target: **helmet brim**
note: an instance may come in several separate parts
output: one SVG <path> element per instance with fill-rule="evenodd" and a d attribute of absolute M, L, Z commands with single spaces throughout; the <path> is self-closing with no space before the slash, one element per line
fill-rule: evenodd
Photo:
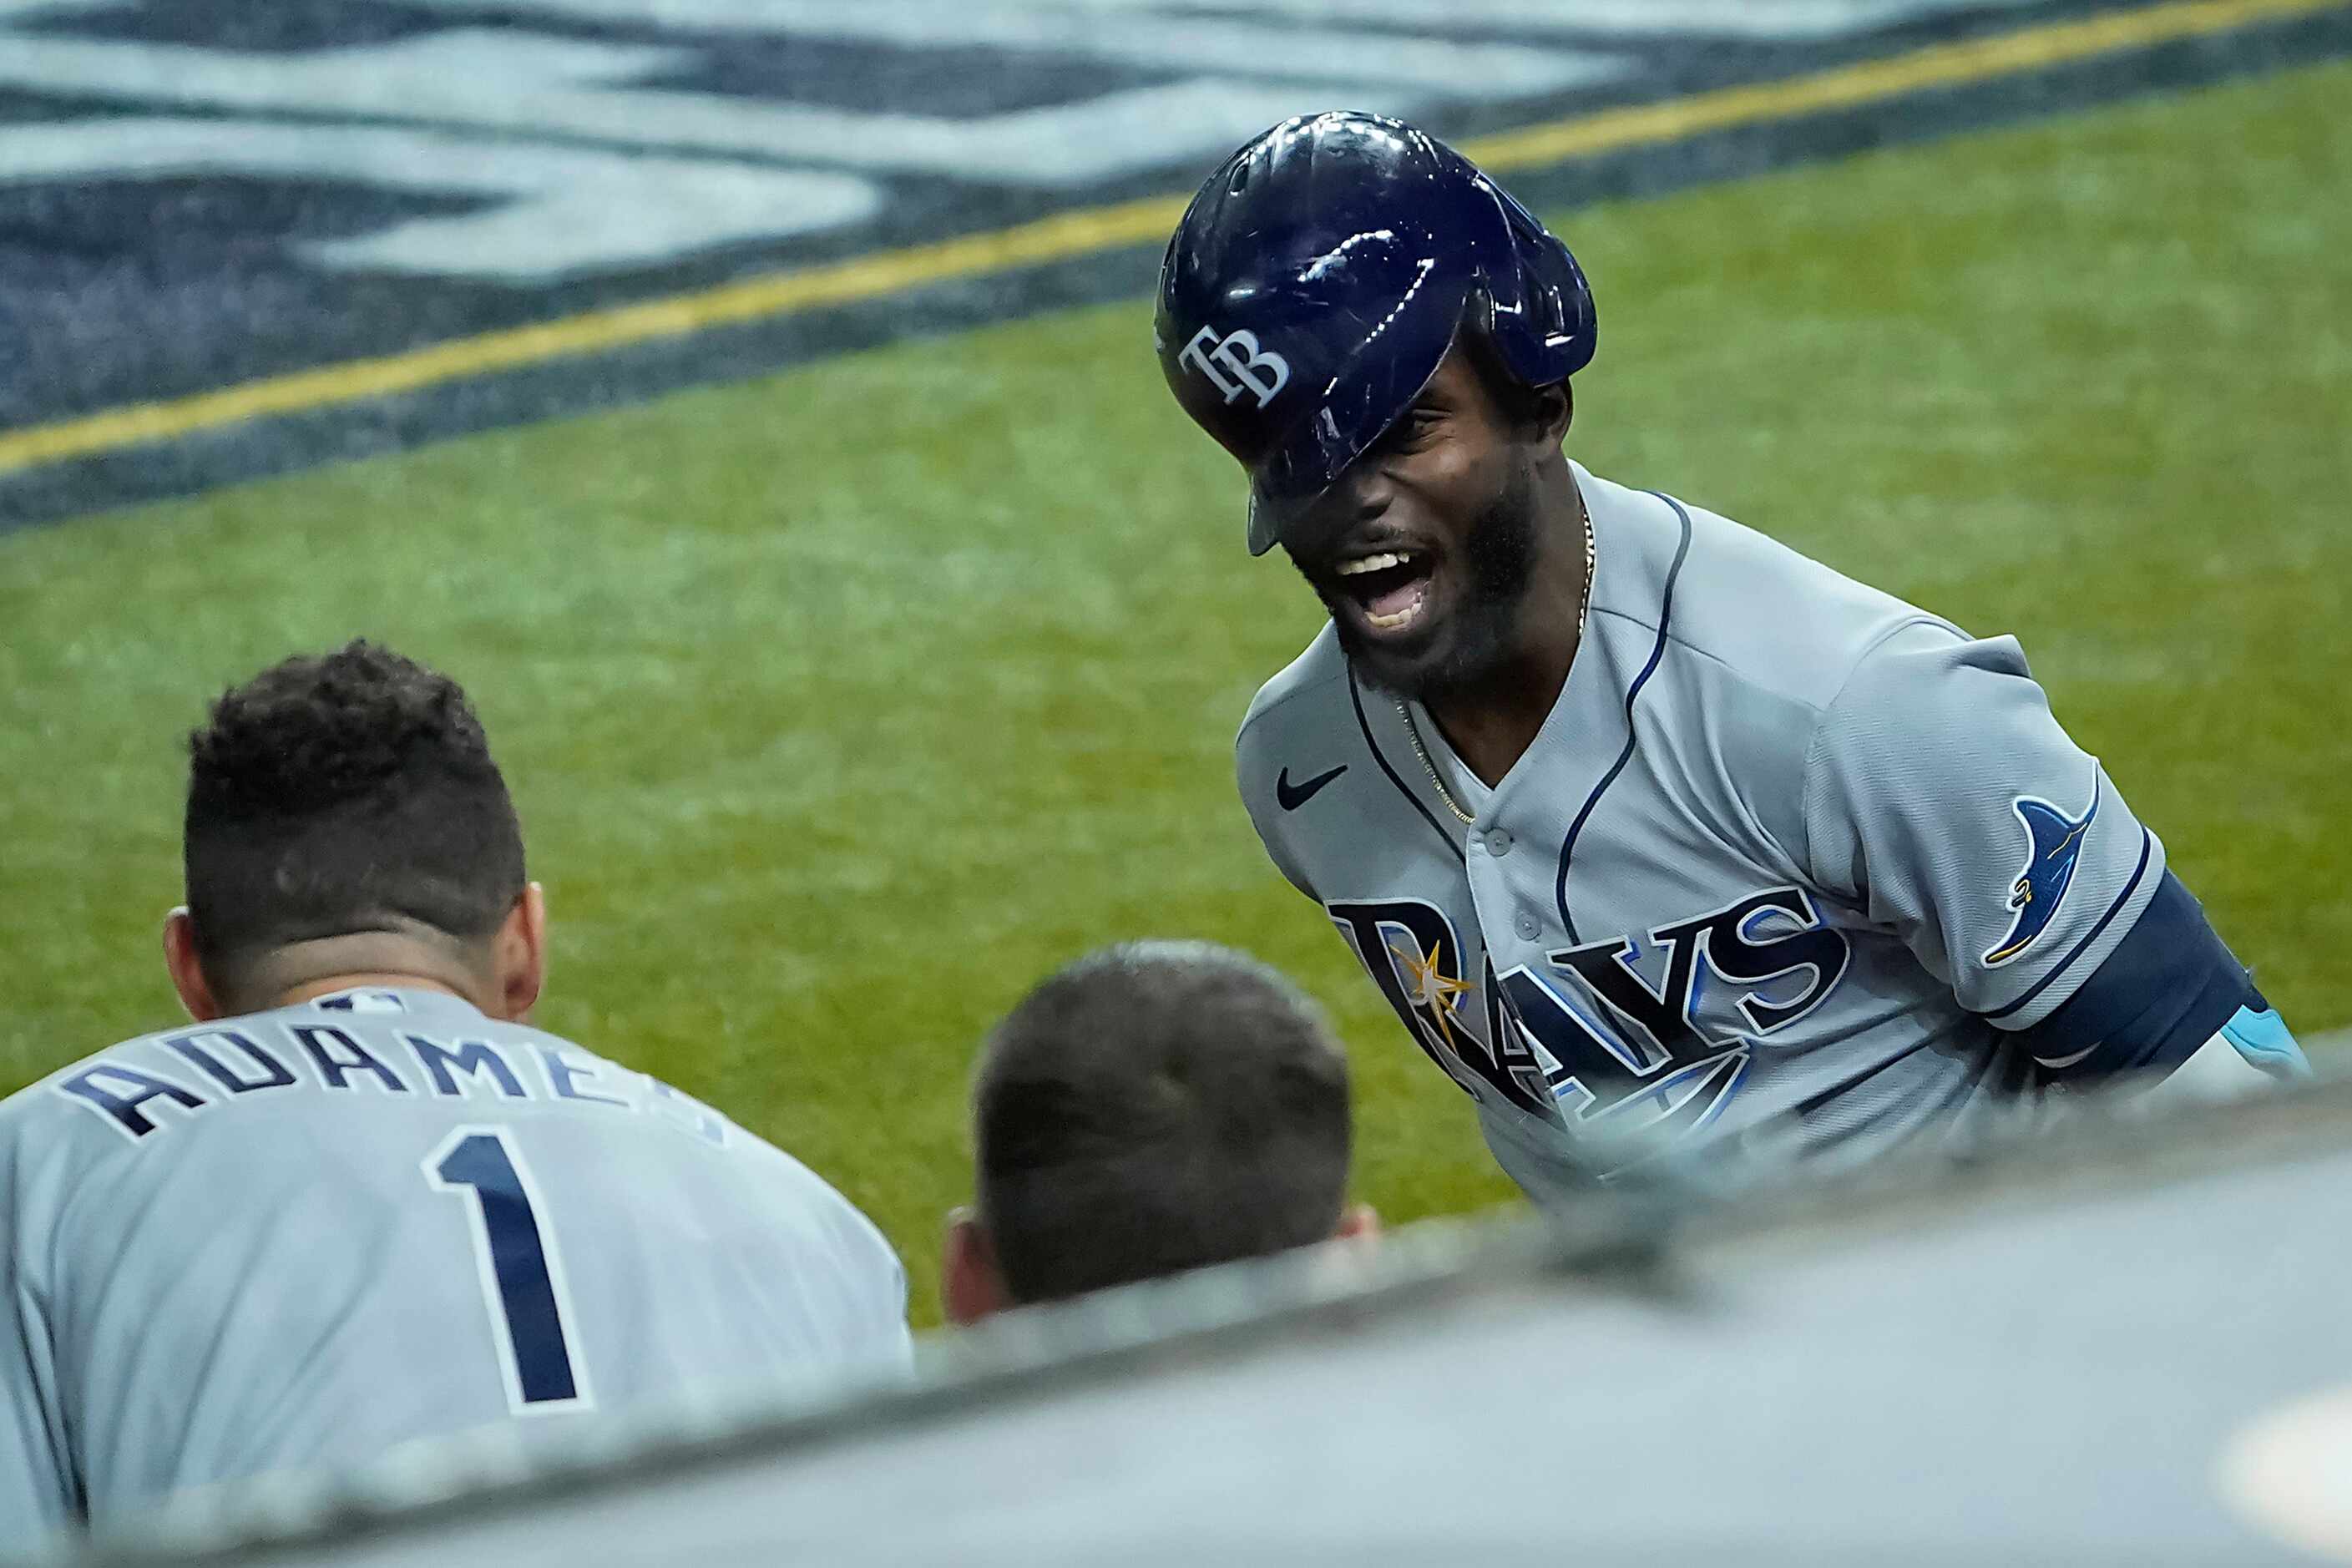
<path fill-rule="evenodd" d="M 1254 557 L 1286 541 L 1286 531 L 1329 491 L 1349 467 L 1388 433 L 1433 380 L 1453 346 L 1464 311 L 1464 299 L 1404 300 L 1383 321 L 1375 324 L 1323 389 L 1318 401 L 1252 469 L 1247 546 Z"/>

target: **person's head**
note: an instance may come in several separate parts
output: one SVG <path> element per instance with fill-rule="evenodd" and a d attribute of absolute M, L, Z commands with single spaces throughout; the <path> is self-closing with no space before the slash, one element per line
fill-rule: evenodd
<path fill-rule="evenodd" d="M 1346 1059 L 1311 1003 L 1276 973 L 1241 953 L 1202 942 L 1147 942 L 1108 947 L 1073 963 L 1035 987 L 991 1034 L 974 1085 L 977 1205 L 950 1217 L 941 1289 L 950 1319 L 967 1323 L 994 1311 L 1284 1250 L 1370 1228 L 1370 1211 L 1344 1204 L 1352 1130 Z"/>
<path fill-rule="evenodd" d="M 1252 552 L 1281 543 L 1327 605 L 1350 658 L 1370 680 L 1415 697 L 1475 680 L 1507 654 L 1538 561 L 1552 549 L 1582 547 L 1549 520 L 1574 524 L 1573 481 L 1559 447 L 1573 416 L 1567 378 L 1589 362 L 1597 340 L 1591 296 L 1574 258 L 1528 211 L 1444 144 L 1397 121 L 1337 112 L 1283 122 L 1243 148 L 1202 187 L 1171 240 L 1162 270 L 1156 330 L 1163 372 L 1181 404 L 1250 474 Z"/>
<path fill-rule="evenodd" d="M 181 999 L 199 1020 L 257 1010 L 350 976 L 421 981 L 463 994 L 495 1017 L 521 1018 L 536 1001 L 543 976 L 544 909 L 541 889 L 527 880 L 519 820 L 478 718 L 455 681 L 363 639 L 324 656 L 290 658 L 223 694 L 188 742 L 191 757 L 184 837 L 186 902 L 166 921 L 165 960 Z"/>

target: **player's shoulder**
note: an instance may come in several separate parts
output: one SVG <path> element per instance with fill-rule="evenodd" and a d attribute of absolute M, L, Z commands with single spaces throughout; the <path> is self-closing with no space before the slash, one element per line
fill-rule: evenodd
<path fill-rule="evenodd" d="M 1259 688 L 1243 720 L 1236 743 L 1248 744 L 1253 738 L 1289 732 L 1299 727 L 1328 724 L 1348 704 L 1348 666 L 1334 626 L 1327 621 L 1302 653 Z"/>
<path fill-rule="evenodd" d="M 1741 688 L 1818 712 L 1827 708 L 1872 651 L 1912 628 L 1955 642 L 1966 635 L 1927 610 L 1843 574 L 1730 518 L 1664 494 L 1633 490 L 1578 468 L 1591 512 L 1601 562 L 1596 579 L 1592 611 L 1649 633 L 1659 645 L 1707 662 Z"/>
<path fill-rule="evenodd" d="M 1355 731 L 1353 696 L 1346 659 L 1334 627 L 1327 622 L 1301 654 L 1260 688 L 1244 716 L 1236 737 L 1236 764 L 1244 793 L 1272 758 L 1297 752 L 1302 743 L 1330 738 L 1343 741 Z M 1275 776 L 1267 773 L 1264 784 Z"/>
<path fill-rule="evenodd" d="M 857 1203 L 831 1181 L 790 1152 L 759 1136 L 739 1131 L 739 1144 L 761 1168 L 777 1202 L 801 1225 L 818 1229 L 837 1257 L 894 1276 L 904 1273 L 896 1247 Z"/>
<path fill-rule="evenodd" d="M 68 1086 L 111 1068 L 141 1070 L 154 1064 L 155 1047 L 190 1026 L 184 1024 L 125 1037 L 65 1064 L 0 1100 L 0 1135 L 12 1134 L 28 1123 L 45 1120 L 54 1108 L 67 1104 Z"/>
<path fill-rule="evenodd" d="M 26 1224 L 30 1211 L 42 1207 L 37 1194 L 47 1189 L 59 1204 L 99 1166 L 130 1152 L 133 1142 L 115 1134 L 101 1119 L 89 1114 L 94 1099 L 139 1093 L 152 1083 L 194 1099 L 172 1078 L 159 1054 L 160 1044 L 180 1031 L 167 1027 L 124 1038 L 64 1065 L 0 1100 L 0 1184 L 15 1224 Z"/>

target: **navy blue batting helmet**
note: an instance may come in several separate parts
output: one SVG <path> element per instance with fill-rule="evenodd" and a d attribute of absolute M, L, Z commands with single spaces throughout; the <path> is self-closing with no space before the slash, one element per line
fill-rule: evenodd
<path fill-rule="evenodd" d="M 1367 113 L 1337 111 L 1286 120 L 1244 146 L 1202 186 L 1172 237 L 1161 270 L 1154 335 L 1165 377 L 1185 411 L 1241 462 L 1252 476 L 1248 547 L 1260 554 L 1412 405 L 1465 325 L 1484 337 L 1503 370 L 1527 386 L 1554 385 L 1586 365 L 1595 350 L 1596 322 L 1589 285 L 1569 249 L 1520 205 L 1449 146 L 1403 122 Z"/>

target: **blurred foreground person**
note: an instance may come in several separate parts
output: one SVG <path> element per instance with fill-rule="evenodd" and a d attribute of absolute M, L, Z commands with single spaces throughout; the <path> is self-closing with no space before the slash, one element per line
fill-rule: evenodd
<path fill-rule="evenodd" d="M 941 1280 L 946 1316 L 965 1325 L 998 1311 L 1375 1230 L 1371 1210 L 1344 1202 L 1352 1133 L 1346 1060 L 1310 1001 L 1273 970 L 1234 951 L 1198 942 L 1152 942 L 1116 945 L 1076 961 L 1042 983 L 1000 1024 L 986 1045 L 975 1088 L 976 1207 L 950 1215 Z"/>
<path fill-rule="evenodd" d="M 529 1436 L 563 1432 L 594 1413 L 855 1363 L 903 1367 L 908 1355 L 901 1267 L 875 1226 L 808 1169 L 670 1088 L 525 1024 L 543 980 L 546 915 L 541 886 L 527 880 L 519 822 L 478 720 L 456 684 L 387 650 L 357 641 L 336 654 L 286 661 L 221 698 L 192 741 L 184 845 L 187 904 L 167 919 L 164 957 L 194 1026 L 146 1036 L 89 1058 L 0 1103 L 0 1196 L 12 1289 L 0 1358 L 0 1555 L 26 1549 L 62 1524 L 110 1519 L 161 1493 L 273 1471 L 357 1466 L 401 1442 L 515 1420 Z"/>

